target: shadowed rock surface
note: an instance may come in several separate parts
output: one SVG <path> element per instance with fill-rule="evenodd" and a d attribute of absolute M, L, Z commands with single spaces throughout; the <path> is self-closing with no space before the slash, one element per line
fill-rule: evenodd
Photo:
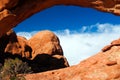
<path fill-rule="evenodd" d="M 0 0 L 0 36 L 1 36 L 9 30 L 14 27 L 21 22 L 34 14 L 50 7 L 57 5 L 71 5 L 84 7 L 88 7 L 96 9 L 100 11 L 114 13 L 112 14 L 120 15 L 120 0 Z"/>

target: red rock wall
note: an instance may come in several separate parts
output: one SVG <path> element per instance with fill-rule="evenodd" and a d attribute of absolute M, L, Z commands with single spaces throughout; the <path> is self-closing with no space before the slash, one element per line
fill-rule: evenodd
<path fill-rule="evenodd" d="M 118 15 L 120 15 L 120 0 L 0 0 L 0 36 L 1 36 L 6 32 L 12 28 L 14 27 L 21 22 L 34 14 L 43 10 L 50 7 L 57 5 L 73 5 L 77 6 L 86 7 L 94 8 L 100 11 L 108 12 Z"/>

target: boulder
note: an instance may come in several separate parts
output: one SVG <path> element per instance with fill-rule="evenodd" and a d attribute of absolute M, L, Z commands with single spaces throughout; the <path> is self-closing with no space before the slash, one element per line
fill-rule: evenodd
<path fill-rule="evenodd" d="M 49 30 L 39 32 L 33 36 L 30 40 L 25 39 L 24 37 L 18 36 L 16 34 L 13 30 L 11 30 L 9 31 L 0 38 L 0 63 L 4 64 L 4 60 L 7 58 L 13 58 L 13 59 L 17 57 L 26 62 L 29 64 L 33 71 L 34 72 L 42 72 L 44 71 L 56 69 L 68 67 L 69 65 L 66 59 L 63 54 L 63 51 L 60 45 L 59 39 L 58 38 L 55 34 L 50 31 L 47 31 Z"/>
<path fill-rule="evenodd" d="M 17 56 L 17 55 L 23 57 L 27 58 L 31 58 L 32 49 L 31 48 L 28 44 L 26 39 L 22 37 L 16 35 L 16 34 L 13 30 L 9 30 L 11 31 L 8 31 L 5 35 L 0 38 L 0 43 L 1 47 L 0 45 L 1 49 L 0 52 L 6 57 L 10 57 L 10 55 Z"/>
<path fill-rule="evenodd" d="M 41 54 L 56 55 L 63 55 L 63 52 L 61 47 L 60 44 L 58 37 L 53 33 L 51 31 L 45 30 L 46 31 L 41 31 L 36 34 L 31 38 L 28 40 L 29 43 L 32 48 L 33 52 L 32 55 L 33 59 L 36 55 Z"/>
<path fill-rule="evenodd" d="M 31 38 L 28 40 L 30 47 L 31 45 L 32 51 L 32 56 L 31 61 L 32 59 L 31 66 L 33 67 L 33 71 L 35 72 L 37 72 L 35 71 L 40 72 L 48 70 L 57 69 L 62 68 L 70 66 L 69 65 L 66 59 L 63 55 L 63 51 L 60 45 L 60 42 L 58 38 L 53 32 L 46 30 L 45 31 L 41 31 L 36 34 Z"/>

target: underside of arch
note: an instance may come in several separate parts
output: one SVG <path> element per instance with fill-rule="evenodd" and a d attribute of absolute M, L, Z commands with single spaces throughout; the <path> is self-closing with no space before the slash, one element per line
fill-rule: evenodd
<path fill-rule="evenodd" d="M 107 12 L 120 16 L 120 0 L 0 0 L 0 36 L 1 36 L 9 30 L 14 27 L 21 22 L 34 14 L 50 7 L 57 5 L 64 5 L 68 6 L 71 5 L 85 7 L 93 8 L 103 12 Z"/>

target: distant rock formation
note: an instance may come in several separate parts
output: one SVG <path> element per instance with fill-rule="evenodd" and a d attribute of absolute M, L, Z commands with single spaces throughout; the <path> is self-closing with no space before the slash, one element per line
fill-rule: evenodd
<path fill-rule="evenodd" d="M 1 36 L 9 30 L 14 27 L 21 22 L 34 14 L 43 10 L 50 7 L 57 5 L 72 5 L 84 7 L 88 7 L 96 9 L 100 11 L 114 13 L 112 14 L 120 15 L 120 0 L 34 0 L 36 1 L 32 0 L 0 0 L 0 36 Z"/>
<path fill-rule="evenodd" d="M 27 40 L 23 37 L 17 36 L 14 31 L 11 30 L 8 32 L 0 38 L 0 63 L 2 63 L 3 64 L 5 59 L 8 58 L 13 58 L 17 57 L 29 63 L 29 65 L 33 68 L 31 69 L 35 72 L 40 72 L 50 70 L 62 68 L 70 66 L 69 65 L 66 59 L 63 55 L 63 52 L 61 47 L 60 44 L 58 37 L 53 33 L 49 31 L 42 31 L 33 36 L 30 40 Z"/>
<path fill-rule="evenodd" d="M 113 41 L 110 45 L 102 49 L 100 52 L 93 56 L 87 59 L 82 61 L 80 64 L 70 67 L 62 69 L 50 71 L 41 73 L 33 74 L 29 74 L 25 76 L 26 78 L 26 80 L 120 80 L 120 39 Z"/>

